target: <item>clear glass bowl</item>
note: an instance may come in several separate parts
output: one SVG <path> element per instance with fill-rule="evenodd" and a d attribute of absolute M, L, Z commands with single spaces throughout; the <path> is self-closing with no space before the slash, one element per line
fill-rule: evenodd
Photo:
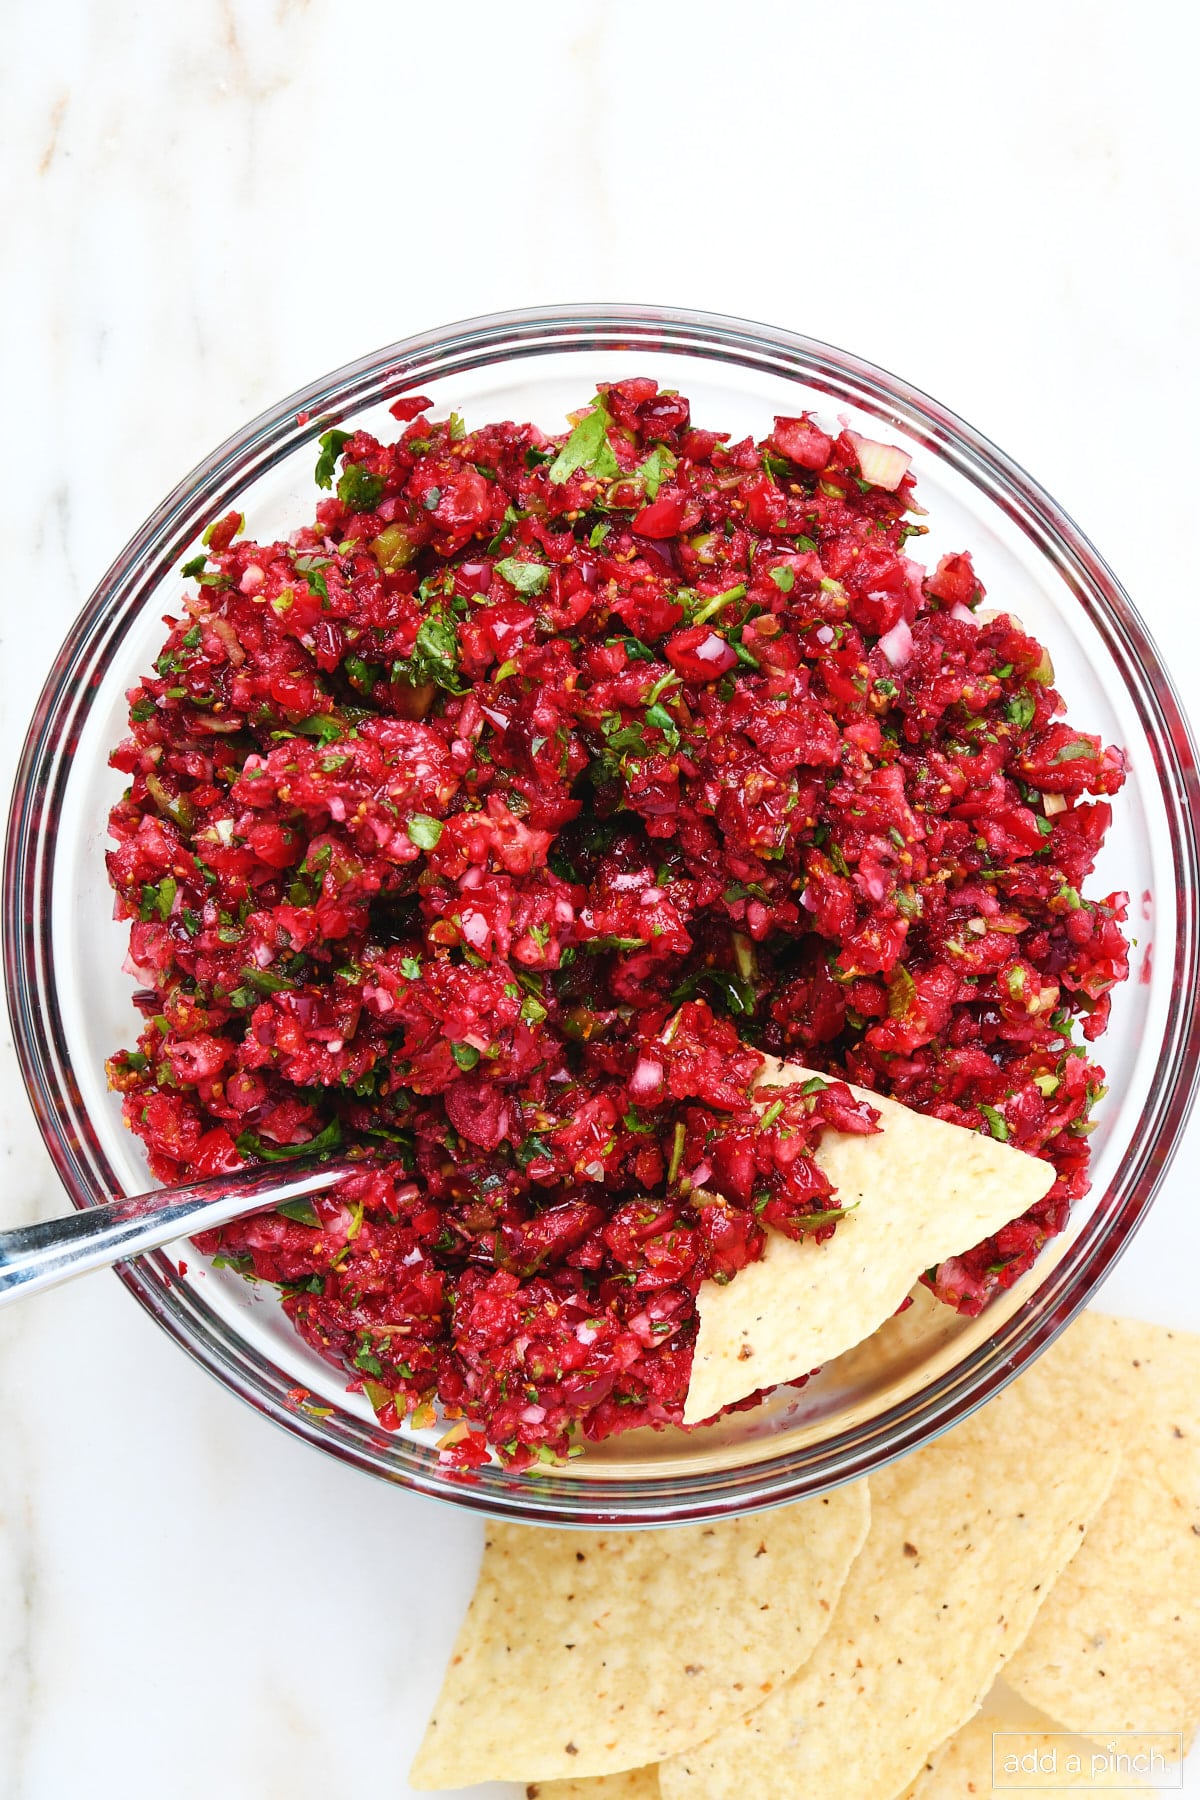
<path fill-rule="evenodd" d="M 124 691 L 153 660 L 182 587 L 178 567 L 204 527 L 236 503 L 256 537 L 287 532 L 311 514 L 316 435 L 332 423 L 391 431 L 386 405 L 400 391 L 418 389 L 477 424 L 507 416 L 557 430 L 600 380 L 644 373 L 688 393 L 697 423 L 761 435 L 773 415 L 811 408 L 911 451 L 930 528 L 922 555 L 970 547 L 993 604 L 1015 611 L 1049 647 L 1073 720 L 1126 747 L 1131 769 L 1092 890 L 1128 889 L 1137 944 L 1132 978 L 1117 995 L 1102 1055 L 1111 1083 L 1094 1138 L 1093 1194 L 1029 1275 L 973 1322 L 923 1301 L 799 1390 L 781 1389 L 761 1406 L 695 1432 L 633 1433 L 590 1449 L 565 1470 L 515 1476 L 490 1467 L 466 1484 L 439 1469 L 433 1431 L 381 1432 L 366 1402 L 300 1342 L 269 1291 L 188 1255 L 186 1275 L 162 1252 L 121 1267 L 120 1277 L 160 1324 L 221 1382 L 277 1424 L 348 1464 L 427 1495 L 532 1521 L 642 1525 L 711 1517 L 802 1497 L 870 1471 L 963 1417 L 1041 1351 L 1101 1282 L 1147 1210 L 1187 1116 L 1199 1043 L 1196 750 L 1160 657 L 1122 587 L 1069 518 L 1021 469 L 939 404 L 855 357 L 787 332 L 714 316 L 636 307 L 571 307 L 478 319 L 406 340 L 316 382 L 236 433 L 163 501 L 100 584 L 61 650 L 38 702 L 18 776 L 5 862 L 6 979 L 18 1053 L 46 1143 L 75 1206 L 150 1185 L 139 1145 L 123 1128 L 117 1099 L 105 1090 L 104 1057 L 134 1034 L 124 927 L 114 922 L 103 862 L 106 812 L 122 786 L 106 757 L 125 729 Z"/>

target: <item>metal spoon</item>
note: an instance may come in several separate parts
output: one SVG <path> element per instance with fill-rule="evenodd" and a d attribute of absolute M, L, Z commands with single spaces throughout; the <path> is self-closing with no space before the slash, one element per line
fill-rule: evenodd
<path fill-rule="evenodd" d="M 154 1249 L 174 1240 L 225 1224 L 237 1218 L 321 1191 L 364 1165 L 330 1161 L 286 1174 L 277 1168 L 249 1167 L 189 1184 L 118 1199 L 59 1218 L 0 1232 L 0 1307 L 23 1296 Z"/>

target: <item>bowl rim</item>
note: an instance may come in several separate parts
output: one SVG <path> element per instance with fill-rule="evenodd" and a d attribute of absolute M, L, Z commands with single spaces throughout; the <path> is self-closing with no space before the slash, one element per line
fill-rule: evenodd
<path fill-rule="evenodd" d="M 1164 1177 L 1192 1103 L 1200 1057 L 1200 776 L 1192 732 L 1167 670 L 1129 595 L 1082 531 L 1038 483 L 978 431 L 922 391 L 851 353 L 787 330 L 711 313 L 642 305 L 572 304 L 484 315 L 410 336 L 318 378 L 236 430 L 168 493 L 104 574 L 67 635 L 38 697 L 15 777 L 4 855 L 3 937 L 6 994 L 19 1065 L 47 1149 L 75 1207 L 94 1205 L 121 1187 L 92 1128 L 71 1072 L 54 978 L 50 903 L 56 820 L 72 749 L 90 705 L 89 693 L 118 650 L 126 628 L 204 519 L 313 435 L 313 428 L 445 374 L 567 350 L 685 354 L 800 379 L 905 430 L 998 503 L 1053 564 L 1097 626 L 1145 729 L 1170 829 L 1176 896 L 1175 1007 L 1163 1058 L 1120 1166 L 1079 1234 L 1039 1287 L 991 1336 L 916 1394 L 820 1442 L 731 1468 L 601 1480 L 551 1472 L 535 1480 L 486 1468 L 473 1483 L 449 1476 L 429 1450 L 341 1412 L 322 1420 L 296 1402 L 289 1376 L 233 1334 L 183 1286 L 163 1253 L 117 1266 L 122 1281 L 165 1330 L 220 1382 L 285 1431 L 379 1478 L 464 1507 L 535 1523 L 638 1526 L 705 1520 L 807 1497 L 876 1469 L 964 1419 L 1049 1345 L 1106 1277 L 1141 1223 Z"/>

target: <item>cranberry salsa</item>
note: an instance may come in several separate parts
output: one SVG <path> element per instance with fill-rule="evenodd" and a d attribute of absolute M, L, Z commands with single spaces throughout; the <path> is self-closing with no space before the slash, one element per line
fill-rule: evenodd
<path fill-rule="evenodd" d="M 822 1132 L 878 1129 L 846 1080 L 1049 1159 L 1058 1176 L 1047 1198 L 975 1250 L 927 1272 L 935 1295 L 969 1314 L 1027 1269 L 1087 1187 L 1089 1117 L 1104 1080 L 1090 1053 L 1127 966 L 1124 895 L 1083 895 L 1123 777 L 1123 755 L 1066 722 L 1047 653 L 1013 617 L 980 609 L 984 590 L 965 550 L 928 570 L 906 553 L 925 530 L 905 453 L 804 417 L 779 419 L 760 443 L 693 426 L 685 398 L 639 377 L 602 389 L 559 438 L 530 425 L 432 421 L 424 397 L 397 400 L 398 442 L 335 430 L 321 437 L 315 522 L 284 542 L 250 542 L 236 513 L 211 526 L 155 669 L 130 692 L 130 735 L 112 756 L 131 783 L 111 816 L 110 870 L 145 1023 L 136 1048 L 111 1058 L 109 1075 L 161 1181 L 337 1151 L 364 1164 L 333 1191 L 202 1237 L 201 1250 L 278 1290 L 295 1329 L 366 1392 L 383 1426 L 450 1418 L 442 1460 L 465 1469 L 495 1452 L 515 1469 L 578 1452 L 583 1440 L 681 1419 L 702 1279 L 729 1280 L 763 1251 L 765 1227 L 821 1242 L 839 1228 L 839 1201 L 811 1154 Z M 818 1067 L 831 1079 L 750 1100 L 763 1050 Z"/>

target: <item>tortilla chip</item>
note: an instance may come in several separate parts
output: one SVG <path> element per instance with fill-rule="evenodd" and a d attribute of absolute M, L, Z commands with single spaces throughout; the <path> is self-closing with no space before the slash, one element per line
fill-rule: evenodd
<path fill-rule="evenodd" d="M 865 1481 L 767 1514 L 661 1531 L 575 1532 L 491 1522 L 478 1584 L 410 1781 L 414 1789 L 456 1787 L 490 1779 L 529 1781 L 584 1777 L 638 1767 L 695 1744 L 760 1704 L 805 1661 L 828 1628 L 845 1577 L 866 1536 L 870 1505 Z"/>
<path fill-rule="evenodd" d="M 1200 1336 L 1086 1312 L 1044 1358 L 1053 1362 L 1060 1379 L 1069 1382 L 1096 1435 L 1116 1438 L 1123 1450 L 1122 1471 L 1077 1560 L 1055 1589 L 1007 1678 L 1027 1700 L 1073 1731 L 1094 1735 L 1174 1730 L 1190 1741 L 1200 1720 Z"/>
<path fill-rule="evenodd" d="M 988 1709 L 980 1713 L 930 1757 L 928 1766 L 899 1800 L 997 1800 L 1019 1788 L 1022 1792 L 1099 1791 L 1114 1796 L 1114 1800 L 1146 1800 L 1162 1788 L 1109 1787 L 1093 1766 L 1093 1756 L 1105 1756 L 1104 1750 L 1085 1739 L 1058 1732 L 1025 1728 L 1006 1719 L 1003 1713 Z M 1001 1785 L 992 1787 L 994 1733 L 1006 1734 L 997 1747 L 996 1772 Z M 1005 1768 L 1006 1759 L 1017 1758 L 1016 1764 Z"/>
<path fill-rule="evenodd" d="M 881 1132 L 868 1137 L 826 1131 L 814 1157 L 836 1187 L 841 1204 L 856 1206 L 827 1242 L 796 1241 L 769 1230 L 763 1258 L 741 1270 L 729 1284 L 702 1283 L 697 1300 L 699 1328 L 683 1423 L 697 1424 L 755 1390 L 806 1375 L 864 1339 L 897 1310 L 919 1276 L 928 1268 L 981 1242 L 1046 1195 L 1056 1176 L 1053 1166 L 989 1136 L 924 1115 L 856 1086 L 851 1090 L 881 1112 Z M 784 1085 L 812 1079 L 810 1070 L 770 1058 L 761 1084 Z"/>
<path fill-rule="evenodd" d="M 803 1793 L 827 1800 L 891 1800 L 920 1772 L 928 1753 L 972 1717 L 1003 1663 L 1020 1645 L 1051 1586 L 1077 1549 L 1117 1472 L 1118 1452 L 1079 1421 L 1074 1388 L 1055 1381 L 1039 1362 L 992 1402 L 943 1437 L 870 1478 L 873 1520 L 866 1544 L 847 1581 L 833 1624 L 807 1665 L 751 1715 L 692 1750 L 664 1762 L 659 1772 L 663 1800 L 792 1800 Z"/>
<path fill-rule="evenodd" d="M 661 1800 L 656 1764 L 646 1767 L 605 1776 L 529 1784 L 526 1789 L 527 1800 Z"/>

